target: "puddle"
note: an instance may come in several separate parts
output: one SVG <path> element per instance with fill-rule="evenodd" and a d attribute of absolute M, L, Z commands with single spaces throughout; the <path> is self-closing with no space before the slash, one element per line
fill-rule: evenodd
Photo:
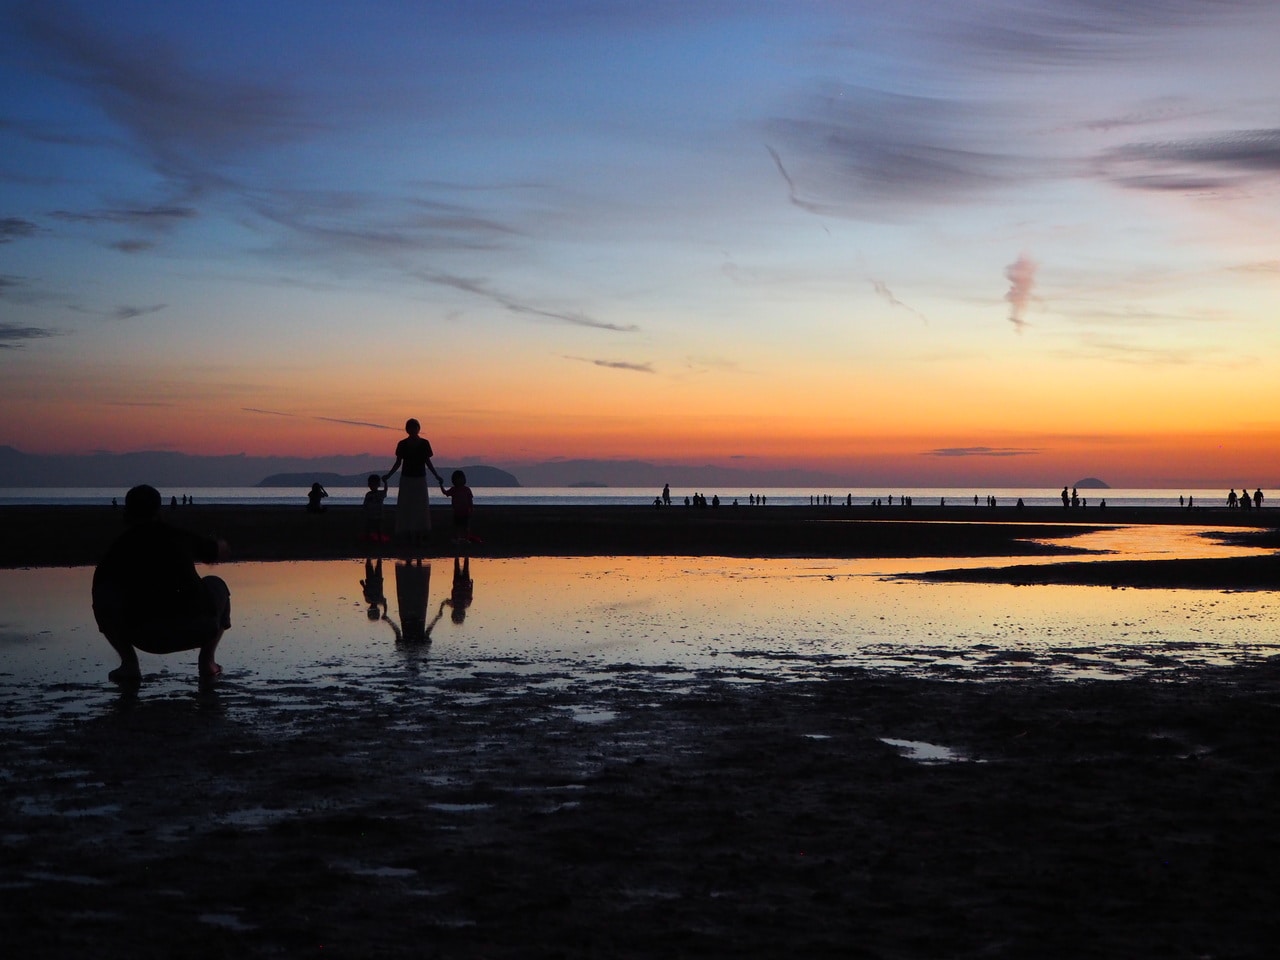
<path fill-rule="evenodd" d="M 958 565 L 954 559 L 833 560 L 641 557 L 473 559 L 465 569 L 446 559 L 408 568 L 392 559 L 230 564 L 218 568 L 233 590 L 233 624 L 218 651 L 226 673 L 209 691 L 199 690 L 193 654 L 140 657 L 145 681 L 138 692 L 122 692 L 105 678 L 115 664 L 88 608 L 91 568 L 0 569 L 0 708 L 8 721 L 28 727 L 145 704 L 196 702 L 214 715 L 269 708 L 282 725 L 290 712 L 308 711 L 319 693 L 339 703 L 355 695 L 393 706 L 407 699 L 446 697 L 459 704 L 490 707 L 515 690 L 545 692 L 550 711 L 569 710 L 577 723 L 606 725 L 617 718 L 589 694 L 590 688 L 678 689 L 713 679 L 744 686 L 804 678 L 848 668 L 953 678 L 1118 678 L 1256 661 L 1280 651 L 1280 601 L 1271 592 L 1117 591 L 1094 587 L 935 583 L 890 579 L 896 573 Z M 1225 550 L 1193 527 L 1112 528 L 1069 540 L 1073 545 L 1114 551 L 1106 557 L 1197 555 Z M 984 558 L 966 562 L 990 566 L 1003 560 Z"/>
<path fill-rule="evenodd" d="M 924 764 L 937 764 L 957 762 L 967 762 L 969 758 L 947 747 L 922 741 L 907 740 L 890 738 L 878 738 L 882 742 L 895 748 L 907 759 Z"/>

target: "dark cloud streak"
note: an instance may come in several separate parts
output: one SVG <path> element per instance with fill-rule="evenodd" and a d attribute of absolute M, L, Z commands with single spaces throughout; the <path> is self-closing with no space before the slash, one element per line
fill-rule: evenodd
<path fill-rule="evenodd" d="M 23 239 L 35 235 L 39 228 L 34 222 L 18 217 L 0 218 L 0 244 L 9 243 L 16 239 Z"/>
<path fill-rule="evenodd" d="M 50 338 L 59 335 L 55 332 L 47 329 L 0 322 L 0 349 L 19 349 L 28 341 Z"/>
<path fill-rule="evenodd" d="M 519 301 L 490 287 L 485 281 L 430 271 L 420 271 L 416 274 L 424 281 L 456 289 L 488 300 L 513 313 L 594 329 L 625 333 L 638 332 L 640 328 L 633 324 L 614 324 L 592 318 L 584 314 L 550 310 Z"/>
<path fill-rule="evenodd" d="M 617 361 L 566 355 L 565 359 L 571 360 L 609 369 L 651 374 L 655 372 L 650 362 L 639 363 L 624 361 Z"/>
<path fill-rule="evenodd" d="M 975 446 L 970 447 L 938 448 L 925 452 L 925 456 L 942 457 L 1011 457 L 1034 456 L 1041 454 L 1043 450 L 1039 448 L 1020 448 Z"/>

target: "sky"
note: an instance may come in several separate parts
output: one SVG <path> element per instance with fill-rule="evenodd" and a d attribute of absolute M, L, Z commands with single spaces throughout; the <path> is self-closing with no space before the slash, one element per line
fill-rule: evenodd
<path fill-rule="evenodd" d="M 526 3 L 436 0 L 10 3 L 0 1 L 0 443 L 34 454 L 166 450 L 198 454 L 317 456 L 391 451 L 412 416 L 445 460 L 512 466 L 562 457 L 826 471 L 853 485 L 1067 484 L 1090 474 L 1122 487 L 1280 487 L 1280 57 L 1280 5 L 1271 0 L 787 0 L 543 0 Z"/>

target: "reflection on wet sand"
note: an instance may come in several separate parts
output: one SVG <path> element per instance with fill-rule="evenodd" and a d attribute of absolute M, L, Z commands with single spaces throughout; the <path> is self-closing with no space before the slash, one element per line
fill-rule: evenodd
<path fill-rule="evenodd" d="M 396 638 L 398 642 L 421 644 L 430 642 L 430 634 L 427 622 L 427 606 L 430 589 L 431 564 L 423 562 L 421 558 L 407 561 L 397 561 L 395 565 L 395 577 L 398 613 L 400 625 Z"/>
<path fill-rule="evenodd" d="M 295 684 L 357 685 L 399 695 L 404 683 L 452 685 L 487 671 L 553 685 L 574 677 L 621 682 L 631 671 L 721 675 L 742 682 L 801 677 L 844 666 L 949 676 L 1120 676 L 1255 660 L 1277 649 L 1278 604 L 1271 592 L 1120 590 L 1063 586 L 1020 588 L 996 584 L 924 583 L 894 579 L 905 567 L 938 568 L 939 560 L 829 560 L 643 557 L 490 559 L 454 558 L 448 596 L 431 597 L 431 563 L 397 560 L 390 584 L 380 557 L 361 560 L 233 564 L 225 569 L 244 629 L 225 650 L 223 692 L 271 685 L 276 695 Z M 110 650 L 96 631 L 88 608 L 88 568 L 0 571 L 0 643 L 5 665 L 0 680 L 0 706 L 25 703 L 20 712 L 74 711 L 98 696 Z M 1148 528 L 1140 543 L 1123 529 L 1091 535 L 1093 546 L 1164 556 L 1225 549 L 1192 530 Z M 163 658 L 144 656 L 145 697 L 190 690 L 189 677 Z M 477 570 L 484 579 L 484 604 L 473 604 Z M 413 665 L 410 678 L 396 666 Z"/>

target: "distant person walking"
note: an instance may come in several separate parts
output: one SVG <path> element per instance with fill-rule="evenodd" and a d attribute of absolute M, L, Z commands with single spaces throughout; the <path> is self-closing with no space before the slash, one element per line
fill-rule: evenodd
<path fill-rule="evenodd" d="M 396 460 L 392 467 L 382 478 L 386 483 L 398 470 L 402 470 L 396 501 L 396 535 L 406 540 L 413 546 L 420 546 L 430 532 L 431 526 L 426 475 L 428 469 L 442 486 L 443 481 L 431 462 L 433 452 L 429 441 L 420 436 L 420 421 L 411 418 L 405 423 L 406 436 L 396 447 Z"/>
<path fill-rule="evenodd" d="M 1260 488 L 1257 488 L 1253 496 L 1254 505 L 1256 509 L 1261 509 L 1264 496 Z"/>

